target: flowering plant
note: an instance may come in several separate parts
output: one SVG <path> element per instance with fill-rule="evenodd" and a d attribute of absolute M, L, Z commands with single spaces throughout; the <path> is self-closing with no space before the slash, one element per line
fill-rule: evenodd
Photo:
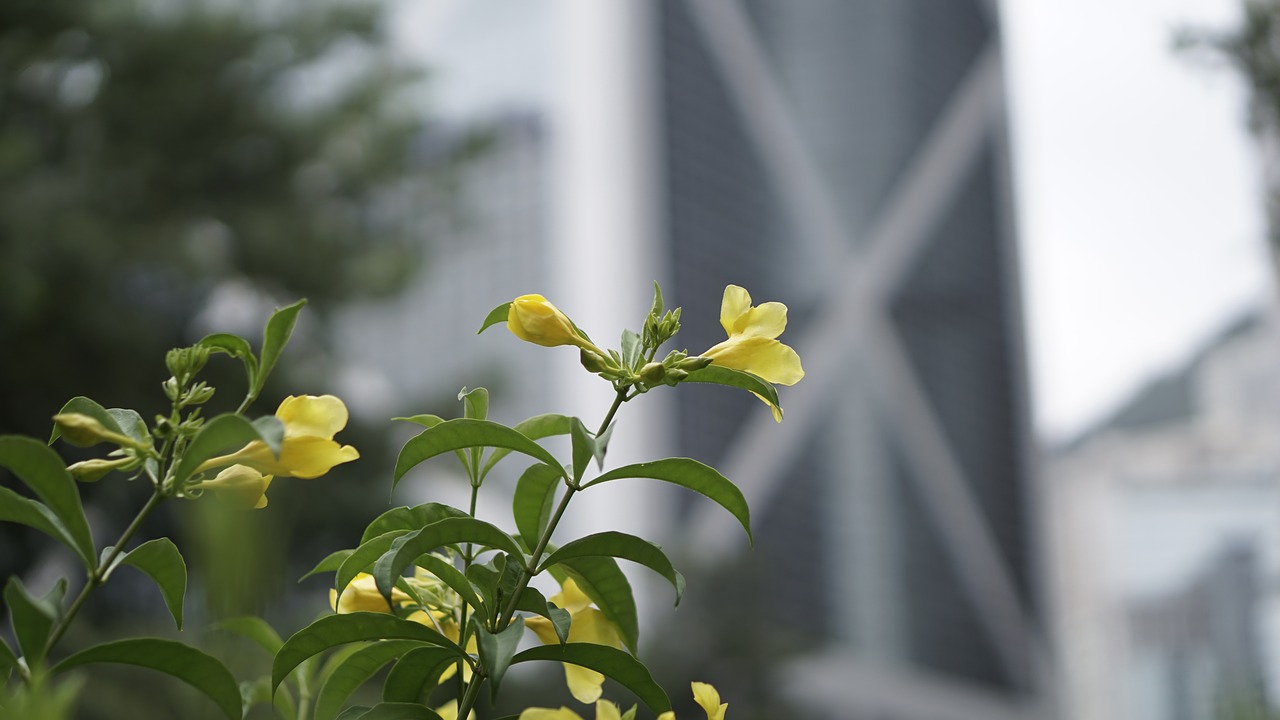
<path fill-rule="evenodd" d="M 88 597 L 119 565 L 131 565 L 154 579 L 180 628 L 187 573 L 179 550 L 165 537 L 127 549 L 144 518 L 166 499 L 217 496 L 244 508 L 263 508 L 273 477 L 314 478 L 360 455 L 334 438 L 348 420 L 343 401 L 331 396 L 285 398 L 274 415 L 250 420 L 242 414 L 259 394 L 292 330 L 301 302 L 277 311 L 268 322 L 259 356 L 242 337 L 218 333 L 166 357 L 172 377 L 163 384 L 173 410 L 148 427 L 133 410 L 106 409 L 86 398 L 73 398 L 56 416 L 53 437 L 80 446 L 112 445 L 106 456 L 65 466 L 57 454 L 31 437 L 0 437 L 0 467 L 8 468 L 36 496 L 32 499 L 0 486 L 0 519 L 29 525 L 70 547 L 86 568 L 87 580 L 68 606 L 64 579 L 46 597 L 33 597 L 15 576 L 4 587 L 18 653 L 0 640 L 0 667 L 13 677 L 0 690 L 0 710 L 35 717 L 40 702 L 55 710 L 70 703 L 73 693 L 50 690 L 50 680 L 87 663 L 110 662 L 143 666 L 169 674 L 205 693 L 232 720 L 263 702 L 288 719 L 472 718 L 483 693 L 495 698 L 509 669 L 533 661 L 563 664 L 568 692 L 579 704 L 594 705 L 596 720 L 637 718 L 638 706 L 624 711 L 602 696 L 605 677 L 630 691 L 661 720 L 675 720 L 669 698 L 635 654 L 640 640 L 635 599 L 619 559 L 644 566 L 669 582 L 679 602 L 685 580 L 658 546 L 645 539 L 613 530 L 553 544 L 552 537 L 575 496 L 603 483 L 628 478 L 659 480 L 699 493 L 734 515 L 750 538 L 750 511 L 741 491 L 715 469 L 690 458 L 668 458 L 606 469 L 606 455 L 619 408 L 655 388 L 696 381 L 750 390 L 782 420 L 775 383 L 792 384 L 804 376 L 797 354 L 776 339 L 786 326 L 786 307 L 776 302 L 753 306 L 744 288 L 726 287 L 720 317 L 729 339 L 698 355 L 672 349 L 659 361 L 656 354 L 680 329 L 680 309 L 667 311 L 656 284 L 653 304 L 640 332 L 623 330 L 619 349 L 603 349 L 542 295 L 524 295 L 489 312 L 479 331 L 504 323 L 515 337 L 537 345 L 577 347 L 581 366 L 611 384 L 615 398 L 594 431 L 576 417 L 544 413 L 510 427 L 488 419 L 489 393 L 482 388 L 462 392 L 463 417 L 450 419 L 428 414 L 396 419 L 423 427 L 398 453 L 392 489 L 426 461 L 452 454 L 470 482 L 471 500 L 468 511 L 434 502 L 388 510 L 368 524 L 357 546 L 329 554 L 308 574 L 333 573 L 329 613 L 284 640 L 259 618 L 241 618 L 221 626 L 251 638 L 274 654 L 270 676 L 239 683 L 221 661 L 187 644 L 155 638 L 133 638 L 103 643 L 50 662 L 60 638 Z M 115 544 L 99 553 L 92 540 L 75 481 L 94 482 L 114 471 L 149 480 L 155 492 Z M 238 411 L 206 419 L 200 413 L 214 389 L 196 378 L 211 353 L 225 353 L 244 362 L 249 389 Z M 493 467 L 508 457 L 527 462 L 511 497 L 513 533 L 476 516 L 477 498 Z M 727 707 L 712 686 L 694 681 L 693 696 L 710 720 L 724 720 Z M 371 706 L 348 705 L 355 691 L 388 665 L 380 702 Z M 581 720 L 579 712 L 567 707 L 527 709 L 505 720 Z M 539 441 L 568 435 L 571 457 L 562 462 Z M 548 598 L 530 581 L 546 574 L 560 587 Z"/>

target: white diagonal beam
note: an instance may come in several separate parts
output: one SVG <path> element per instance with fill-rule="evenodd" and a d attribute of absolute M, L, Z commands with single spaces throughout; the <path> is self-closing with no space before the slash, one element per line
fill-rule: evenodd
<path fill-rule="evenodd" d="M 794 212 L 795 221 L 799 224 L 799 238 L 813 256 L 813 268 L 835 269 L 846 255 L 850 239 L 828 189 L 801 136 L 785 98 L 740 3 L 736 0 L 689 0 L 688 6 L 695 23 L 701 32 L 731 96 L 738 107 L 747 132 L 774 182 L 774 189 Z M 819 278 L 814 287 L 820 288 L 833 278 Z"/>
<path fill-rule="evenodd" d="M 949 548 L 965 593 L 974 601 L 972 608 L 1013 679 L 1022 687 L 1032 687 L 1042 661 L 1032 655 L 1032 622 L 1025 612 L 1017 590 L 990 527 L 965 478 L 965 474 L 913 370 L 913 365 L 896 332 L 878 321 L 867 326 L 865 351 L 874 357 L 873 365 L 878 381 L 869 384 L 896 429 L 904 460 L 913 470 L 905 475 L 915 484 L 915 494 L 940 537 L 943 548 Z"/>

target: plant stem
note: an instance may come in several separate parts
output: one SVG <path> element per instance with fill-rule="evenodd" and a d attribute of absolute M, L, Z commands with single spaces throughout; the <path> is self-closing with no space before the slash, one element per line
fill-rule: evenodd
<path fill-rule="evenodd" d="M 155 492 L 124 531 L 113 547 L 111 551 L 91 573 L 82 589 L 49 637 L 47 648 L 51 650 L 64 634 L 92 591 L 105 582 L 106 576 L 115 561 L 123 551 L 124 546 L 134 535 L 148 516 L 165 498 L 160 488 L 156 488 Z"/>
<path fill-rule="evenodd" d="M 627 396 L 627 391 L 630 386 L 617 389 L 615 398 L 610 408 L 595 435 L 597 437 L 603 433 L 608 427 L 622 403 L 629 399 Z"/>

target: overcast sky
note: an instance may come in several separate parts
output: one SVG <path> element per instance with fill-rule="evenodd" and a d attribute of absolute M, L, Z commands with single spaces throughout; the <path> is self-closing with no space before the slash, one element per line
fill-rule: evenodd
<path fill-rule="evenodd" d="M 1238 22 L 1240 0 L 1004 0 L 1004 23 L 1014 132 L 1016 177 L 1037 419 L 1041 434 L 1052 439 L 1069 435 L 1105 414 L 1146 379 L 1176 367 L 1220 327 L 1248 307 L 1263 303 L 1270 291 L 1263 237 L 1261 170 L 1246 125 L 1246 95 L 1243 83 L 1227 67 L 1211 68 L 1172 51 L 1172 38 L 1179 27 L 1231 28 Z"/>

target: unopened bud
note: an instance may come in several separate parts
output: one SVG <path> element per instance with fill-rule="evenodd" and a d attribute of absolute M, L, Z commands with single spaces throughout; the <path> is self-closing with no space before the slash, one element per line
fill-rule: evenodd
<path fill-rule="evenodd" d="M 667 372 L 667 368 L 660 362 L 649 362 L 641 368 L 638 376 L 642 382 L 651 385 L 662 382 L 666 376 Z"/>
<path fill-rule="evenodd" d="M 702 369 L 712 363 L 712 358 L 701 356 L 692 356 L 679 361 L 675 366 L 683 371 L 690 372 Z"/>
<path fill-rule="evenodd" d="M 180 393 L 180 387 L 177 378 L 172 376 L 162 384 L 163 390 L 167 398 L 172 402 L 176 402 Z"/>
<path fill-rule="evenodd" d="M 198 405 L 203 404 L 213 397 L 216 388 L 209 386 L 203 382 L 200 382 L 189 391 L 183 403 L 184 406 L 189 405 Z"/>
<path fill-rule="evenodd" d="M 583 348 L 580 352 L 580 361 L 583 367 L 593 373 L 599 373 L 606 372 L 612 369 L 608 360 L 599 354 Z"/>
<path fill-rule="evenodd" d="M 140 447 L 134 440 L 124 435 L 109 430 L 93 417 L 79 413 L 64 413 L 53 416 L 53 419 L 63 438 L 73 445 L 80 447 L 89 447 L 102 442 L 108 442 L 120 446 L 136 448 Z"/>
<path fill-rule="evenodd" d="M 83 482 L 96 482 L 108 473 L 116 470 L 125 471 L 130 470 L 138 466 L 139 462 L 136 457 L 124 457 L 115 460 L 99 459 L 92 459 L 72 464 L 67 469 L 75 478 Z"/>

